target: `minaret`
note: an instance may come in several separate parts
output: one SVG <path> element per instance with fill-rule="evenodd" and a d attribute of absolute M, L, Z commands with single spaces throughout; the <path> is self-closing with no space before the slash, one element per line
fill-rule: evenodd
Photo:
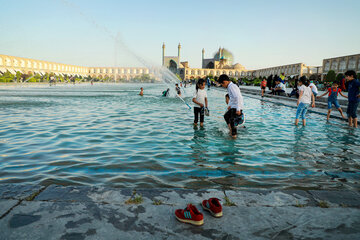
<path fill-rule="evenodd" d="M 218 60 L 222 59 L 221 58 L 221 47 L 219 47 L 219 59 Z"/>
<path fill-rule="evenodd" d="M 205 51 L 203 47 L 202 52 L 202 68 L 204 68 L 204 57 Z"/>
<path fill-rule="evenodd" d="M 179 42 L 178 47 L 178 67 L 180 64 L 180 55 L 181 45 Z"/>
<path fill-rule="evenodd" d="M 164 60 L 165 56 L 165 43 L 163 43 L 162 48 L 162 66 L 166 65 L 165 64 Z"/>

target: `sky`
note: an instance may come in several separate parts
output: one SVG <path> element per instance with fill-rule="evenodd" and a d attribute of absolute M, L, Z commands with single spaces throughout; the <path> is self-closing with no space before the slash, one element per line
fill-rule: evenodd
<path fill-rule="evenodd" d="M 302 62 L 311 66 L 320 66 L 324 58 L 335 57 L 360 53 L 360 0 L 306 0 L 300 1 L 284 0 L 223 0 L 219 1 L 209 0 L 187 0 L 177 1 L 135 0 L 129 1 L 113 0 L 0 0 L 1 11 L 0 18 L 0 54 L 85 66 L 130 67 L 128 66 L 160 65 L 162 60 L 162 42 L 166 44 L 165 55 L 176 56 L 178 43 L 182 44 L 181 61 L 188 61 L 191 67 L 201 67 L 201 50 L 205 48 L 205 58 L 211 58 L 220 46 L 229 50 L 233 53 L 235 61 L 252 70 L 268 67 Z"/>

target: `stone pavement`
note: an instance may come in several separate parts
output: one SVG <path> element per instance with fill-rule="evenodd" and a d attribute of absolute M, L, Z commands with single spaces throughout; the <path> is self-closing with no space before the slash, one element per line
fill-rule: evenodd
<path fill-rule="evenodd" d="M 47 187 L 24 185 L 6 184 L 0 186 L 0 239 L 29 239 L 33 240 L 38 239 L 150 239 L 360 239 L 360 193 L 350 191 L 254 190 L 196 190 L 174 189 L 116 189 L 100 187 L 66 186 L 51 185 Z M 194 226 L 178 222 L 174 216 L 175 209 L 185 207 L 187 203 L 194 203 L 204 214 L 204 226 Z M 222 200 L 224 216 L 218 219 L 203 211 L 199 204 L 203 200 L 211 197 L 217 197 Z"/>

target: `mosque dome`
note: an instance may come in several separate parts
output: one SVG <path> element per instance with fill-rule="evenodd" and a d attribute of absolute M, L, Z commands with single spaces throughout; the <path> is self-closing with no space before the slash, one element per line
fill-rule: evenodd
<path fill-rule="evenodd" d="M 224 48 L 221 48 L 223 49 L 219 49 L 215 54 L 214 57 L 216 60 L 225 59 L 227 60 L 227 64 L 230 65 L 234 64 L 233 63 L 234 58 L 232 53 L 228 50 Z M 220 54 L 220 50 L 221 52 L 221 57 Z"/>
<path fill-rule="evenodd" d="M 233 68 L 236 69 L 241 70 L 243 67 L 241 64 L 237 63 L 233 65 Z"/>

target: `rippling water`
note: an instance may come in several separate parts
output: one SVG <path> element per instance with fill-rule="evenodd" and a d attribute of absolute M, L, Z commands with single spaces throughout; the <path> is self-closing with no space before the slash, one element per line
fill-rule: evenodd
<path fill-rule="evenodd" d="M 52 183 L 66 185 L 99 185 L 117 187 L 239 188 L 246 187 L 308 189 L 359 189 L 360 167 L 359 131 L 347 127 L 345 122 L 334 120 L 326 124 L 325 116 L 312 113 L 308 114 L 308 124 L 305 128 L 292 126 L 296 109 L 267 102 L 244 95 L 247 116 L 246 129 L 240 129 L 238 139 L 230 139 L 223 117 L 226 108 L 224 96 L 226 92 L 215 89 L 208 91 L 210 114 L 205 120 L 205 127 L 201 129 L 192 127 L 193 113 L 178 98 L 161 98 L 161 92 L 168 87 L 158 84 L 126 84 L 122 85 L 65 86 L 30 88 L 12 88 L 0 90 L 0 183 L 33 183 L 47 185 Z M 190 103 L 192 88 L 186 88 L 186 101 Z M 137 96 L 140 86 L 144 87 L 145 96 Z"/>

